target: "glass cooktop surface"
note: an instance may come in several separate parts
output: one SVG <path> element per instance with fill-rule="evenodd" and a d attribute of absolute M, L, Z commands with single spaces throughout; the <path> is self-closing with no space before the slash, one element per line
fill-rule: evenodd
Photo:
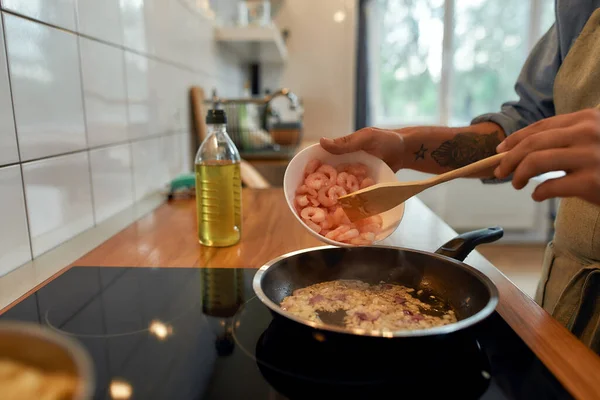
<path fill-rule="evenodd" d="M 462 399 L 551 399 L 572 398 L 498 314 L 493 314 L 472 332 L 418 343 L 400 338 L 394 339 L 341 341 L 307 327 L 274 316 L 254 295 L 251 284 L 256 269 L 116 268 L 74 267 L 32 294 L 0 316 L 0 320 L 30 321 L 48 326 L 81 342 L 93 360 L 97 380 L 95 399 L 112 399 L 115 386 L 128 388 L 132 399 L 271 399 L 364 398 L 386 396 L 427 399 L 448 398 L 453 394 Z"/>

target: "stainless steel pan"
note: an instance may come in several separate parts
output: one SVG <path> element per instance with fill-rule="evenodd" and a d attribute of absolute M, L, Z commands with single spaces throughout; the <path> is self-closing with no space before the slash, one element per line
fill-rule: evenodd
<path fill-rule="evenodd" d="M 462 262 L 477 245 L 498 240 L 503 236 L 503 230 L 499 226 L 461 234 L 445 244 L 434 253 L 403 248 L 379 246 L 347 248 L 328 246 L 307 249 L 287 254 L 275 259 L 261 267 L 253 278 L 253 288 L 257 296 L 272 312 L 275 317 L 332 334 L 348 334 L 353 337 L 360 336 L 389 338 L 394 337 L 428 337 L 448 334 L 464 330 L 478 323 L 494 312 L 498 302 L 498 291 L 493 282 L 478 270 Z M 297 289 L 321 282 L 337 279 L 356 279 L 370 283 L 386 282 L 399 284 L 423 291 L 423 299 L 433 295 L 445 300 L 456 312 L 458 323 L 421 330 L 403 330 L 391 332 L 373 331 L 346 328 L 341 322 L 344 315 L 319 314 L 325 325 L 297 317 L 281 309 L 280 304 L 283 299 Z"/>

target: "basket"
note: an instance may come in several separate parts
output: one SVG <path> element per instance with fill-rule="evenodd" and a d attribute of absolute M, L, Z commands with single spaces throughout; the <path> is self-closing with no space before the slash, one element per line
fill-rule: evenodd
<path fill-rule="evenodd" d="M 287 96 L 294 105 L 299 105 L 297 98 L 293 93 L 286 89 L 281 89 L 273 94 L 262 97 L 258 97 L 231 99 L 219 98 L 213 91 L 213 97 L 204 102 L 214 109 L 223 109 L 227 116 L 227 131 L 241 155 L 244 159 L 261 158 L 291 158 L 295 153 L 302 139 L 301 130 L 292 135 L 286 135 L 282 138 L 278 123 L 272 124 L 268 120 L 278 117 L 270 107 L 270 101 L 278 95 Z"/>

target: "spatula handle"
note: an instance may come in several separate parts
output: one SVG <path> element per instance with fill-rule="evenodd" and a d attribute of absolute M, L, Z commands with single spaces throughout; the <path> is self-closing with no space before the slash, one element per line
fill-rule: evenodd
<path fill-rule="evenodd" d="M 435 176 L 428 180 L 428 184 L 431 186 L 446 182 L 454 179 L 472 176 L 487 169 L 490 169 L 496 167 L 507 153 L 500 153 L 495 155 L 478 161 L 457 169 Z"/>

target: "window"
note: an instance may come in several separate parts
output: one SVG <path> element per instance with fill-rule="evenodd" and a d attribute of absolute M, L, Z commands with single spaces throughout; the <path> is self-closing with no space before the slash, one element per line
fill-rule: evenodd
<path fill-rule="evenodd" d="M 370 26 L 369 37 L 371 41 L 370 50 L 374 125 L 394 127 L 418 124 L 439 124 L 455 126 L 468 124 L 473 117 L 486 112 L 499 111 L 502 103 L 517 98 L 514 89 L 515 82 L 529 51 L 554 22 L 554 0 L 417 0 L 373 0 L 369 10 Z"/>

